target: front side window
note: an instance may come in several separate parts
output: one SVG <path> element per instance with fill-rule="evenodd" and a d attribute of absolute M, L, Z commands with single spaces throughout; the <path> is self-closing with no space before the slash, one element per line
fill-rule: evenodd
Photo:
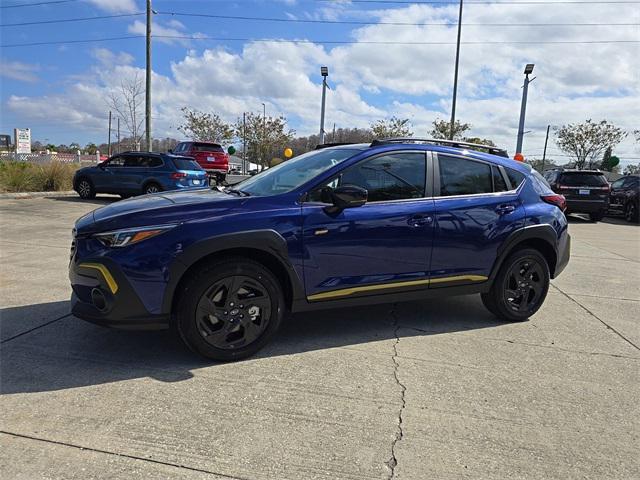
<path fill-rule="evenodd" d="M 425 197 L 426 171 L 426 155 L 422 152 L 408 152 L 380 156 L 364 160 L 346 169 L 330 181 L 315 189 L 310 195 L 310 201 L 322 201 L 320 191 L 325 187 L 335 188 L 348 185 L 355 185 L 368 190 L 368 202 L 400 200 Z"/>
<path fill-rule="evenodd" d="M 144 166 L 146 158 L 141 156 L 135 155 L 125 156 L 124 166 L 127 167 L 131 168 L 136 167 L 140 167 Z"/>
<path fill-rule="evenodd" d="M 470 195 L 474 194 L 491 193 L 493 190 L 491 165 L 472 160 L 438 154 L 438 158 L 440 174 L 440 196 Z"/>
<path fill-rule="evenodd" d="M 110 159 L 107 165 L 109 167 L 120 167 L 124 166 L 124 158 L 121 156 L 117 156 Z"/>
<path fill-rule="evenodd" d="M 616 181 L 612 183 L 611 187 L 617 189 L 622 188 L 623 184 L 625 181 L 625 179 L 623 177 L 622 179 L 616 180 Z"/>

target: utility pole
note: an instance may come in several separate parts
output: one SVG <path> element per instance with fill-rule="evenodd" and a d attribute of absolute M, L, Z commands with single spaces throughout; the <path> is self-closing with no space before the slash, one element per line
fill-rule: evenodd
<path fill-rule="evenodd" d="M 454 136 L 455 116 L 456 111 L 457 91 L 458 81 L 459 61 L 461 38 L 462 19 L 463 7 L 463 0 L 460 0 L 459 8 L 458 29 L 457 34 L 456 55 L 455 59 L 454 80 L 452 103 L 451 117 L 450 126 L 449 136 L 449 140 L 453 140 Z"/>
<path fill-rule="evenodd" d="M 332 142 L 335 143 L 336 143 L 336 137 L 335 139 L 336 133 L 336 125 L 334 121 L 333 127 L 332 138 Z"/>
<path fill-rule="evenodd" d="M 327 85 L 328 67 L 323 66 L 321 69 L 321 74 L 323 78 L 322 89 L 321 112 L 321 117 L 319 139 L 319 143 L 320 145 L 324 144 L 324 138 L 325 132 L 324 127 L 325 115 L 325 111 L 326 91 Z"/>
<path fill-rule="evenodd" d="M 118 116 L 117 121 L 117 153 L 120 153 L 120 119 Z"/>
<path fill-rule="evenodd" d="M 152 11 L 151 0 L 147 0 L 146 3 L 146 78 L 145 101 L 145 118 L 146 140 L 146 145 L 147 151 L 152 151 L 151 128 L 151 73 L 152 69 L 151 60 L 151 19 Z"/>
<path fill-rule="evenodd" d="M 245 174 L 247 173 L 246 156 L 246 112 L 243 112 L 243 160 L 242 173 Z"/>
<path fill-rule="evenodd" d="M 518 132 L 516 150 L 516 154 L 522 153 L 522 148 L 524 132 L 524 128 L 526 108 L 529 82 L 530 84 L 535 78 L 529 80 L 529 74 L 533 73 L 534 64 L 527 64 L 524 71 L 525 77 L 523 85 L 523 90 L 520 115 Z"/>
<path fill-rule="evenodd" d="M 109 111 L 108 124 L 108 157 L 111 157 L 111 135 L 112 117 L 112 113 L 113 112 Z"/>
<path fill-rule="evenodd" d="M 263 170 L 266 162 L 265 161 L 266 151 L 265 153 L 266 133 L 266 106 L 264 102 L 262 103 L 263 109 L 263 121 L 261 149 L 261 162 L 262 164 L 260 170 L 261 171 Z"/>
<path fill-rule="evenodd" d="M 542 166 L 542 172 L 544 172 L 545 163 L 546 157 L 547 145 L 549 136 L 550 126 L 549 124 L 546 131 L 546 135 L 543 153 Z"/>

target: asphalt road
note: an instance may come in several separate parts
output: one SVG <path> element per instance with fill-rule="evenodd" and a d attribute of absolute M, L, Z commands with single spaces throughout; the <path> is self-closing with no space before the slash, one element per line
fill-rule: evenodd
<path fill-rule="evenodd" d="M 565 272 L 554 282 L 543 309 L 526 323 L 504 324 L 494 321 L 475 296 L 299 315 L 289 320 L 276 340 L 255 358 L 234 364 L 212 364 L 191 355 L 169 332 L 122 332 L 95 327 L 69 315 L 67 267 L 71 228 L 75 218 L 103 203 L 66 198 L 0 200 L 0 330 L 2 341 L 0 348 L 0 477 L 5 478 L 123 479 L 138 478 L 304 479 L 595 478 L 640 479 L 640 228 L 614 219 L 598 224 L 572 219 L 573 257 Z"/>

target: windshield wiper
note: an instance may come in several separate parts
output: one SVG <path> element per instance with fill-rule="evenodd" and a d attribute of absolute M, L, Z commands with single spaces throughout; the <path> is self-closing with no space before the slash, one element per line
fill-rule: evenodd
<path fill-rule="evenodd" d="M 250 193 L 238 189 L 234 189 L 228 187 L 224 189 L 224 193 L 235 194 L 239 196 L 246 197 L 250 196 Z"/>

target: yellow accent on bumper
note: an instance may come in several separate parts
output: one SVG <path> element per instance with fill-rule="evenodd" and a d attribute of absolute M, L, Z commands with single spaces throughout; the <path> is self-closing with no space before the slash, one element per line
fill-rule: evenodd
<path fill-rule="evenodd" d="M 81 268 L 85 268 L 94 269 L 99 271 L 103 277 L 112 293 L 113 295 L 118 291 L 118 287 L 117 283 L 111 274 L 107 267 L 102 264 L 96 263 L 83 263 L 78 266 Z"/>
<path fill-rule="evenodd" d="M 443 277 L 431 279 L 416 280 L 364 286 L 355 287 L 342 289 L 319 293 L 307 296 L 307 300 L 311 301 L 338 298 L 352 295 L 356 293 L 396 288 L 424 285 L 428 285 L 432 283 L 439 283 L 461 281 L 486 281 L 488 277 L 477 275 L 460 275 L 458 276 Z"/>

